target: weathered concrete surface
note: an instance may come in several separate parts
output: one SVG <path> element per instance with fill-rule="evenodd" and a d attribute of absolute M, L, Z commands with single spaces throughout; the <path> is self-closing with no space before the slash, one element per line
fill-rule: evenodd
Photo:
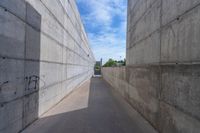
<path fill-rule="evenodd" d="M 168 65 L 170 66 L 143 66 L 131 67 L 103 68 L 102 70 L 103 78 L 119 93 L 131 104 L 134 109 L 135 109 L 161 133 L 198 133 L 200 130 L 199 112 L 200 96 L 198 85 L 200 81 L 199 75 L 200 69 L 199 65 L 191 67 L 187 65 L 175 66 Z"/>
<path fill-rule="evenodd" d="M 93 73 L 94 57 L 89 47 L 87 37 L 77 9 L 74 0 L 55 0 L 51 1 L 47 0 L 0 0 L 0 133 L 14 133 L 19 131 L 24 128 L 57 103 L 77 86 L 90 78 Z"/>
<path fill-rule="evenodd" d="M 103 78 L 107 81 L 119 92 L 123 95 L 132 106 L 139 112 L 158 130 L 163 133 L 173 132 L 174 133 L 198 133 L 200 130 L 200 105 L 200 79 L 199 75 L 200 71 L 200 42 L 199 38 L 200 32 L 199 14 L 200 10 L 200 0 L 129 0 L 128 3 L 127 50 L 126 52 L 127 64 L 126 68 L 103 68 Z"/>
<path fill-rule="evenodd" d="M 87 82 L 67 97 L 57 105 L 45 114 L 37 121 L 32 125 L 22 132 L 25 133 L 56 133 L 54 132 L 65 133 L 67 132 L 72 133 L 148 133 L 156 133 L 156 131 L 135 111 L 124 101 L 122 97 L 113 92 L 109 85 L 104 82 L 101 78 L 93 78 L 92 80 Z"/>

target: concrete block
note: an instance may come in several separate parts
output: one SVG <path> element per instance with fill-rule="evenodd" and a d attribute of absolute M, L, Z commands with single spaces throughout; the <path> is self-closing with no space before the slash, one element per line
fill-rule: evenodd
<path fill-rule="evenodd" d="M 36 30 L 28 25 L 26 25 L 26 42 L 25 57 L 26 59 L 30 59 L 39 61 L 40 59 L 40 53 L 44 51 L 41 51 L 41 40 L 40 36 L 41 36 L 39 31 Z"/>
<path fill-rule="evenodd" d="M 62 67 L 63 68 L 62 73 L 62 81 L 67 80 L 67 73 L 68 65 L 67 64 L 63 64 Z"/>
<path fill-rule="evenodd" d="M 7 104 L 5 104 L 1 105 L 0 110 L 0 132 L 7 133 L 13 132 L 17 132 L 21 130 L 22 128 L 22 121 L 23 105 L 23 99 L 19 99 L 17 100 L 16 100 Z"/>
<path fill-rule="evenodd" d="M 25 127 L 38 118 L 38 110 L 39 106 L 38 108 L 39 104 L 38 106 L 39 102 L 39 96 L 38 92 L 36 92 L 30 95 L 26 95 L 23 100 L 24 100 L 23 107 L 23 127 Z"/>
<path fill-rule="evenodd" d="M 25 21 L 26 15 L 26 5 L 25 0 L 8 0 L 10 1 L 6 0 L 1 0 L 0 2 L 0 6 L 6 9 L 13 14 L 22 19 Z"/>
<path fill-rule="evenodd" d="M 193 7 L 197 6 L 199 3 L 200 5 L 200 0 L 163 0 L 162 5 L 162 25 L 164 25 L 175 19 L 181 15 L 182 15 L 187 11 L 193 10 Z M 198 8 L 200 7 L 196 7 Z"/>
<path fill-rule="evenodd" d="M 139 41 L 147 37 L 153 32 L 154 32 L 158 29 L 160 28 L 160 6 L 161 2 L 159 1 L 158 1 L 154 3 L 151 9 L 151 10 L 148 11 L 138 22 L 133 28 L 132 26 L 130 30 L 129 28 L 129 35 L 130 33 L 129 38 L 130 36 L 129 41 L 128 43 L 132 43 L 128 45 L 131 46 L 138 42 Z"/>
<path fill-rule="evenodd" d="M 8 102 L 15 99 L 23 96 L 24 91 L 25 87 L 24 82 L 24 61 L 16 60 L 6 59 L 2 59 L 1 57 L 0 62 L 0 97 L 0 103 Z"/>
<path fill-rule="evenodd" d="M 41 34 L 41 46 L 40 53 L 41 53 L 40 57 L 41 55 L 40 59 L 44 61 L 56 62 L 61 63 L 62 63 L 63 57 L 63 46 L 59 44 L 54 40 L 53 40 L 47 36 L 43 34 Z"/>
<path fill-rule="evenodd" d="M 110 85 L 114 87 L 115 90 L 119 93 L 139 112 L 153 125 L 156 126 L 157 118 L 159 111 L 159 71 L 157 67 L 127 67 L 126 69 L 122 67 L 118 68 L 104 68 L 102 69 L 103 77 Z"/>
<path fill-rule="evenodd" d="M 184 65 L 186 66 L 180 65 L 182 66 L 163 66 L 162 69 L 162 84 L 161 98 L 164 102 L 168 103 L 172 106 L 179 109 L 184 112 L 186 112 L 199 119 L 200 119 L 200 113 L 199 115 L 200 109 L 200 91 L 199 87 L 200 79 L 200 69 L 199 65 Z"/>
<path fill-rule="evenodd" d="M 159 68 L 157 67 L 128 67 L 126 70 L 126 72 L 127 80 L 130 86 L 129 87 L 129 92 L 133 92 L 133 94 L 130 94 L 130 101 L 133 101 L 131 105 L 136 106 L 136 108 L 145 118 L 155 126 L 156 120 L 157 119 L 159 100 L 158 102 L 160 89 L 159 86 Z M 133 105 L 135 104 L 135 100 L 137 105 Z M 136 97 L 138 101 L 135 99 Z"/>
<path fill-rule="evenodd" d="M 27 7 L 26 11 L 26 15 L 27 13 L 26 18 L 26 22 L 36 29 L 36 30 L 40 31 L 41 27 L 41 14 L 39 14 L 35 8 L 31 5 L 28 3 L 26 3 L 26 9 Z"/>
<path fill-rule="evenodd" d="M 128 53 L 130 58 L 127 60 L 129 60 L 128 65 L 142 64 L 155 63 L 159 63 L 160 59 L 160 32 L 156 32 L 151 36 L 144 40 L 140 42 L 131 48 L 129 48 L 129 53 Z"/>
<path fill-rule="evenodd" d="M 42 31 L 53 39 L 60 43 L 61 45 L 63 42 L 63 29 L 60 24 L 59 24 L 57 20 L 55 20 L 55 19 L 51 12 L 46 8 L 44 4 L 40 1 L 27 0 L 27 1 L 38 13 L 39 14 L 41 15 L 41 29 Z"/>
<path fill-rule="evenodd" d="M 57 83 L 57 84 L 52 85 L 47 88 L 43 89 L 39 91 L 39 109 L 38 113 L 40 117 L 43 113 L 44 113 L 49 109 L 54 106 L 54 105 L 60 101 L 60 100 L 57 99 L 58 96 L 59 98 L 60 92 L 61 94 L 62 85 L 61 83 Z"/>
<path fill-rule="evenodd" d="M 59 0 L 50 1 L 48 0 L 41 0 L 48 9 L 56 18 L 59 22 L 60 23 L 61 23 L 63 27 L 64 24 L 64 17 L 65 13 L 63 9 L 62 5 Z"/>
<path fill-rule="evenodd" d="M 18 58 L 24 58 L 24 51 L 25 43 L 24 45 L 25 39 L 25 24 L 19 19 L 15 16 L 11 14 L 7 11 L 6 11 L 2 8 L 0 8 L 0 43 L 1 41 L 0 55 L 5 56 L 13 57 Z"/>
<path fill-rule="evenodd" d="M 62 81 L 62 65 L 60 64 L 50 63 L 44 62 L 40 62 L 40 84 L 41 88 L 39 89 L 44 89 L 49 87 L 50 86 L 57 84 L 61 81 Z"/>
<path fill-rule="evenodd" d="M 38 61 L 26 61 L 25 64 L 25 90 L 24 95 L 28 95 L 34 92 L 37 92 L 39 89 L 40 88 L 40 84 L 42 77 L 40 77 L 40 62 Z"/>
<path fill-rule="evenodd" d="M 68 13 L 69 18 L 74 25 L 76 21 L 76 18 L 73 10 L 71 4 L 69 0 L 68 3 L 66 7 L 67 15 Z"/>
<path fill-rule="evenodd" d="M 132 9 L 129 14 L 130 20 L 129 24 L 131 24 L 128 26 L 132 27 L 136 24 L 139 19 L 147 13 L 145 12 L 148 12 L 153 9 L 151 8 L 156 1 L 161 1 L 159 0 L 139 0 L 139 1 L 135 3 L 135 8 Z M 134 3 L 133 1 L 132 3 Z"/>
<path fill-rule="evenodd" d="M 72 50 L 74 50 L 75 41 L 74 43 L 74 41 L 69 34 L 65 31 L 64 32 L 64 41 L 63 42 L 64 46 Z"/>
<path fill-rule="evenodd" d="M 169 105 L 161 102 L 160 107 L 160 114 L 158 124 L 159 122 L 159 131 L 163 133 L 198 133 L 200 129 L 200 122 L 194 118 L 189 116 L 181 111 L 176 109 L 177 108 L 172 107 Z"/>
<path fill-rule="evenodd" d="M 67 54 L 66 58 L 67 56 L 67 63 L 72 64 L 74 63 L 74 59 L 75 53 L 72 51 L 68 49 L 67 50 L 66 56 Z"/>
<path fill-rule="evenodd" d="M 68 49 L 67 48 L 63 46 L 62 53 L 62 63 L 65 64 L 67 63 L 67 55 Z"/>
<path fill-rule="evenodd" d="M 64 97 L 70 93 L 74 88 L 69 88 L 70 80 L 64 80 L 66 81 L 62 82 L 62 93 L 61 93 L 63 97 Z"/>
<path fill-rule="evenodd" d="M 200 46 L 199 44 L 200 40 L 199 36 L 200 32 L 198 29 L 200 28 L 200 24 L 199 23 L 200 19 L 199 15 L 200 13 L 200 8 L 197 8 L 181 17 L 180 16 L 180 20 L 175 21 L 168 26 L 163 29 L 162 31 L 161 54 L 161 58 L 162 62 L 177 62 L 175 63 L 199 61 L 200 60 L 200 56 L 199 52 L 200 50 Z"/>
<path fill-rule="evenodd" d="M 130 13 L 133 9 L 134 9 L 135 5 L 139 0 L 128 0 L 128 6 L 129 4 L 128 9 Z"/>

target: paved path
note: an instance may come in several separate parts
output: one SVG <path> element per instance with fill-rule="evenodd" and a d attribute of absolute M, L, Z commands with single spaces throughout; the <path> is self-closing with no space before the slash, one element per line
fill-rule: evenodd
<path fill-rule="evenodd" d="M 93 78 L 84 84 L 49 111 L 38 120 L 26 129 L 23 133 L 156 133 L 152 127 L 148 123 L 142 119 L 142 117 L 127 104 L 121 97 L 114 93 L 108 84 L 104 82 L 101 78 Z"/>

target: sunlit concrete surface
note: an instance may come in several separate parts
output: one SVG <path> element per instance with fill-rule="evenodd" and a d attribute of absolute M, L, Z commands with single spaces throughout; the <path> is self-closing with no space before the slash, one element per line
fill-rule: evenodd
<path fill-rule="evenodd" d="M 38 120 L 25 130 L 24 129 L 23 133 L 156 133 L 152 127 L 135 111 L 117 94 L 113 92 L 109 85 L 100 78 L 93 78 L 84 84 L 80 87 L 75 90 L 74 92 L 64 99 L 57 105 L 45 114 Z"/>

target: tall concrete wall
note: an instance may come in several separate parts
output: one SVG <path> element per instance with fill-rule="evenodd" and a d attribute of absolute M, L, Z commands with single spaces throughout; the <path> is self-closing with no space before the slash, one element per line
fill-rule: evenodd
<path fill-rule="evenodd" d="M 68 94 L 76 87 L 91 77 L 93 73 L 93 68 L 95 61 L 93 54 L 88 44 L 88 40 L 74 0 L 0 0 L 0 133 L 12 133 L 20 131 L 57 103 Z"/>
<path fill-rule="evenodd" d="M 200 65 L 200 22 L 200 0 L 128 0 L 128 19 L 127 42 L 127 64 L 126 68 L 103 68 L 103 75 L 105 80 L 107 81 L 122 94 L 133 107 L 139 112 L 161 133 L 198 133 L 200 130 Z"/>

